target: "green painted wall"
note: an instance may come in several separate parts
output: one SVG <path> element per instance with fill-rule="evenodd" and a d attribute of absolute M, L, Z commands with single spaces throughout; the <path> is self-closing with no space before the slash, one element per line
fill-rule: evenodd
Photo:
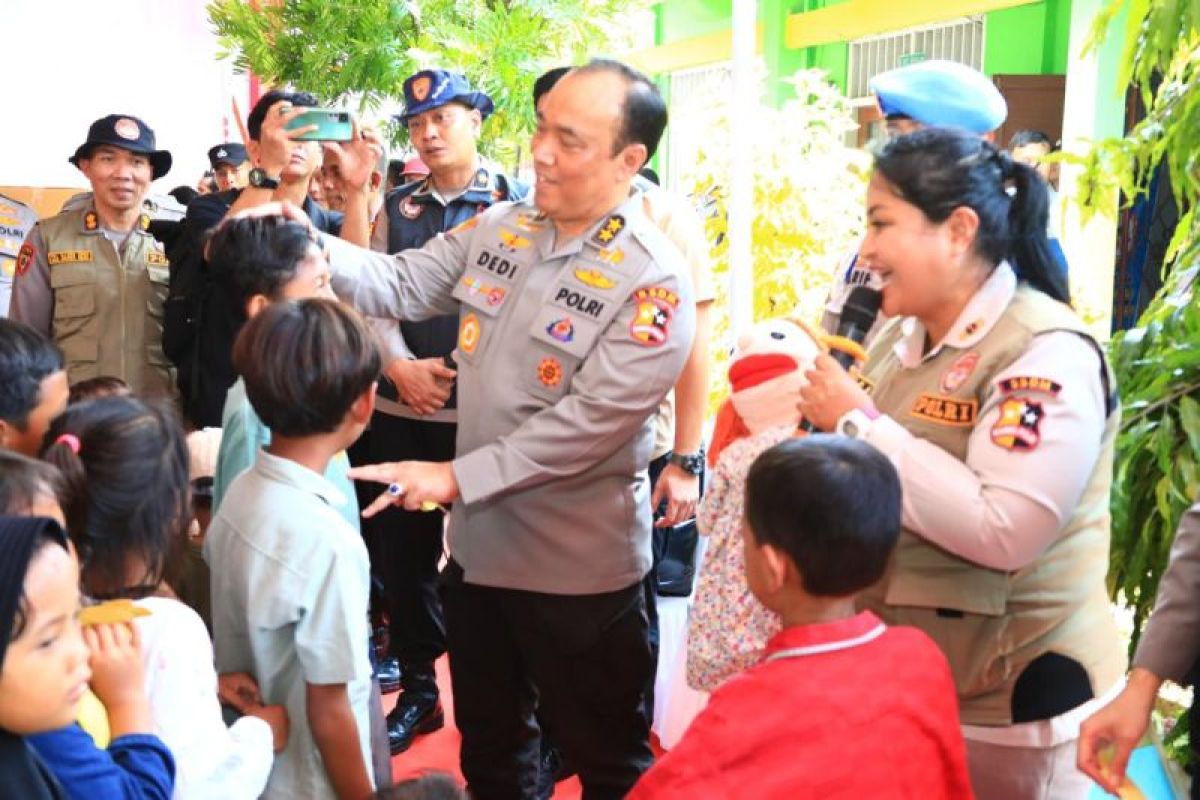
<path fill-rule="evenodd" d="M 731 0 L 666 0 L 655 7 L 658 24 L 659 44 L 717 32 L 729 28 L 731 16 Z"/>
<path fill-rule="evenodd" d="M 985 32 L 984 68 L 985 74 L 1065 74 L 1068 60 L 1068 40 L 1071 16 L 1071 0 L 1045 0 L 1044 2 L 997 11 L 986 15 Z"/>

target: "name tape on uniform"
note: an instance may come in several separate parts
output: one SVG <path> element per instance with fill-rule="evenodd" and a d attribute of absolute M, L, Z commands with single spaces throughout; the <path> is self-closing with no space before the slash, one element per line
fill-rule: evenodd
<path fill-rule="evenodd" d="M 964 399 L 948 397 L 921 392 L 910 411 L 911 416 L 940 424 L 958 427 L 972 426 L 977 418 L 978 406 L 976 399 Z"/>
<path fill-rule="evenodd" d="M 89 250 L 61 250 L 47 252 L 47 262 L 50 266 L 67 263 L 84 263 L 94 261 L 94 254 Z"/>

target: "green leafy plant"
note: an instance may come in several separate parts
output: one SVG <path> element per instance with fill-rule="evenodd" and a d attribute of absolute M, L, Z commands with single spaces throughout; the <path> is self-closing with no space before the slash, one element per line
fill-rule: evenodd
<path fill-rule="evenodd" d="M 673 109 L 672 128 L 684 125 L 706 132 L 697 154 L 687 163 L 671 166 L 681 176 L 681 184 L 704 208 L 708 238 L 713 243 L 712 262 L 718 297 L 715 306 L 715 341 L 731 344 L 727 297 L 729 262 L 727 199 L 733 146 L 753 149 L 753 316 L 755 321 L 793 313 L 812 324 L 818 323 L 834 269 L 853 248 L 862 231 L 863 201 L 870 160 L 864 152 L 846 145 L 847 136 L 857 127 L 851 106 L 820 70 L 801 70 L 787 80 L 795 90 L 795 97 L 776 109 L 759 102 L 747 127 L 753 133 L 750 141 L 732 143 L 727 107 L 722 96 L 694 108 Z M 727 390 L 723 366 L 728 360 L 729 346 L 715 349 L 710 408 L 716 408 Z"/>
<path fill-rule="evenodd" d="M 1184 212 L 1171 242 L 1165 284 L 1133 329 L 1116 335 L 1110 345 L 1110 358 L 1117 377 L 1124 413 L 1116 444 L 1116 463 L 1112 502 L 1112 544 L 1109 584 L 1114 599 L 1122 599 L 1133 609 L 1133 648 L 1151 609 L 1181 514 L 1200 497 L 1200 314 L 1197 310 L 1195 276 L 1200 263 L 1200 223 L 1194 211 L 1200 187 L 1197 169 L 1200 145 L 1200 3 L 1169 0 L 1114 0 L 1097 16 L 1089 47 L 1104 40 L 1122 8 L 1129 6 L 1119 86 L 1134 85 L 1147 107 L 1147 116 L 1123 138 L 1099 142 L 1083 160 L 1085 170 L 1079 198 L 1085 211 L 1112 213 L 1118 190 L 1129 204 L 1145 193 L 1160 163 L 1166 163 L 1178 206 Z"/>
<path fill-rule="evenodd" d="M 491 155 L 513 164 L 533 125 L 532 83 L 544 69 L 579 62 L 593 54 L 625 48 L 629 34 L 622 24 L 630 11 L 644 6 L 644 0 L 339 0 L 284 0 L 278 3 L 261 2 L 257 10 L 243 0 L 215 0 L 207 7 L 224 57 L 233 58 L 236 70 L 253 72 L 270 85 L 288 85 L 313 93 L 325 104 L 355 104 L 361 114 L 390 111 L 402 104 L 402 81 L 421 68 L 438 67 L 460 71 L 494 100 L 497 111 L 483 128 L 483 146 Z M 394 143 L 403 143 L 407 132 L 397 126 L 390 128 Z"/>

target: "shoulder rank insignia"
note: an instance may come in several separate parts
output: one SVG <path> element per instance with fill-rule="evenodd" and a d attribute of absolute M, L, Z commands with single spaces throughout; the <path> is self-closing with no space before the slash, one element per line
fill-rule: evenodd
<path fill-rule="evenodd" d="M 998 446 L 1013 451 L 1029 452 L 1035 449 L 1040 442 L 1040 423 L 1044 416 L 1043 404 L 1020 398 L 1007 398 L 1001 404 L 999 417 L 991 430 L 991 440 Z"/>
<path fill-rule="evenodd" d="M 19 251 L 16 261 L 14 273 L 16 277 L 20 277 L 26 273 L 34 258 L 36 253 L 35 247 L 31 243 L 27 242 L 22 245 Z"/>
<path fill-rule="evenodd" d="M 83 222 L 85 231 L 94 231 L 98 229 L 98 217 L 95 212 L 88 211 L 84 216 Z"/>
<path fill-rule="evenodd" d="M 612 242 L 616 237 L 625 227 L 625 222 L 624 217 L 618 214 L 613 214 L 608 217 L 592 237 L 592 241 L 602 247 Z"/>
<path fill-rule="evenodd" d="M 596 269 L 591 269 L 577 268 L 574 272 L 575 278 L 585 285 L 590 287 L 604 290 L 616 287 L 616 282 L 607 277 L 600 271 Z"/>
<path fill-rule="evenodd" d="M 145 214 L 141 214 L 139 218 L 139 226 L 142 231 L 148 231 L 150 226 L 151 220 L 149 216 Z"/>
<path fill-rule="evenodd" d="M 527 247 L 531 244 L 531 240 L 516 233 L 502 228 L 499 232 L 500 244 L 501 248 L 510 252 L 514 252 Z"/>

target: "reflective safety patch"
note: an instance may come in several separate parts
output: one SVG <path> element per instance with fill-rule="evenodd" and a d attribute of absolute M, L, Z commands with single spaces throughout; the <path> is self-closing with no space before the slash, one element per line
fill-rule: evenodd
<path fill-rule="evenodd" d="M 52 266 L 65 263 L 82 263 L 94 261 L 93 253 L 89 250 L 64 250 L 62 251 L 49 251 L 47 255 L 47 261 L 48 265 Z"/>
<path fill-rule="evenodd" d="M 941 424 L 957 427 L 967 427 L 973 425 L 977 417 L 978 405 L 977 400 L 948 397 L 926 393 L 921 393 L 909 412 L 911 416 Z"/>
<path fill-rule="evenodd" d="M 511 252 L 515 252 L 530 246 L 531 240 L 511 231 L 504 229 L 500 229 L 499 233 L 500 245 L 501 249 Z"/>
<path fill-rule="evenodd" d="M 145 260 L 147 264 L 155 266 L 170 267 L 169 262 L 165 254 L 161 252 L 152 250 L 146 252 Z"/>
<path fill-rule="evenodd" d="M 613 214 L 608 217 L 593 236 L 592 241 L 602 246 L 607 245 L 613 241 L 616 237 L 625 227 L 625 221 L 623 216 L 617 214 Z"/>
<path fill-rule="evenodd" d="M 1033 451 L 1040 442 L 1040 424 L 1045 414 L 1042 404 L 1022 398 L 1008 398 L 1001 403 L 999 417 L 991 430 L 991 439 L 997 445 L 1007 450 L 1025 452 Z"/>
<path fill-rule="evenodd" d="M 941 377 L 939 387 L 943 394 L 951 394 L 958 390 L 972 373 L 978 364 L 979 356 L 978 352 L 968 352 L 957 359 L 952 365 Z"/>
<path fill-rule="evenodd" d="M 458 346 L 461 351 L 468 355 L 473 354 L 478 345 L 480 340 L 481 330 L 479 321 L 477 317 L 474 313 L 469 313 L 461 320 L 459 331 Z"/>
<path fill-rule="evenodd" d="M 537 368 L 537 376 L 539 381 L 544 385 L 548 387 L 555 387 L 560 384 L 563 376 L 563 369 L 561 364 L 556 358 L 548 357 L 540 361 Z"/>
<path fill-rule="evenodd" d="M 573 341 L 575 332 L 573 323 L 569 318 L 563 317 L 552 321 L 546 328 L 547 334 L 557 341 L 564 343 L 569 343 Z"/>
<path fill-rule="evenodd" d="M 1023 392 L 1043 393 L 1055 397 L 1061 392 L 1062 386 L 1058 383 L 1046 378 L 1021 376 L 1004 379 L 997 384 L 1001 392 L 1008 394 Z"/>
<path fill-rule="evenodd" d="M 16 259 L 15 276 L 19 277 L 25 274 L 35 258 L 36 251 L 32 243 L 25 242 L 21 248 Z"/>
<path fill-rule="evenodd" d="M 669 325 L 679 301 L 678 296 L 670 290 L 660 287 L 650 287 L 637 290 L 633 296 L 637 304 L 635 314 L 630 324 L 630 332 L 635 341 L 646 346 L 659 346 L 669 339 Z"/>
<path fill-rule="evenodd" d="M 617 284 L 598 270 L 594 269 L 577 268 L 574 272 L 576 279 L 587 286 L 603 290 L 614 288 Z"/>

